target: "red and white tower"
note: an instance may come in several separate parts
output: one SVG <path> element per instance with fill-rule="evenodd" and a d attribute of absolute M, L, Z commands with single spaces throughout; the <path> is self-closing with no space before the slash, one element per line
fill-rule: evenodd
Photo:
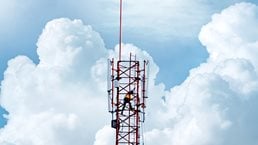
<path fill-rule="evenodd" d="M 119 57 L 117 61 L 115 58 L 108 60 L 108 111 L 112 114 L 111 127 L 116 130 L 116 138 L 115 145 L 144 145 L 143 128 L 143 124 L 145 120 L 145 110 L 146 106 L 145 99 L 147 98 L 147 94 L 146 90 L 147 86 L 147 73 L 146 69 L 148 65 L 148 61 L 146 60 L 141 61 L 137 60 L 136 54 L 129 53 L 127 58 L 121 58 L 122 49 L 122 0 L 120 0 L 120 22 L 119 45 Z"/>

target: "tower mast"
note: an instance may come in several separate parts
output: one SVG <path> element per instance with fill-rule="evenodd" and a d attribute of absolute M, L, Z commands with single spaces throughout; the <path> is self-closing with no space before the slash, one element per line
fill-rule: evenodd
<path fill-rule="evenodd" d="M 108 110 L 112 116 L 111 123 L 111 127 L 115 129 L 116 131 L 115 145 L 137 145 L 144 144 L 144 141 L 140 139 L 143 138 L 143 131 L 140 130 L 143 129 L 143 124 L 145 120 L 145 109 L 146 105 L 145 101 L 147 97 L 146 89 L 147 87 L 147 75 L 146 68 L 148 65 L 148 60 L 139 61 L 136 56 L 137 55 L 132 53 L 128 54 L 128 58 L 122 58 L 122 24 L 123 0 L 120 0 L 120 7 L 119 44 L 119 48 L 118 61 L 114 58 L 108 60 L 108 79 L 107 83 L 108 101 Z"/>

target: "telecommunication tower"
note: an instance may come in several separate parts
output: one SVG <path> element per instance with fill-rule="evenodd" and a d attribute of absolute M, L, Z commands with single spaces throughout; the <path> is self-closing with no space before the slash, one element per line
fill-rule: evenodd
<path fill-rule="evenodd" d="M 148 61 L 146 60 L 141 61 L 137 60 L 136 54 L 129 53 L 127 58 L 121 58 L 122 50 L 123 50 L 122 45 L 122 0 L 120 0 L 120 20 L 119 43 L 119 57 L 117 61 L 113 58 L 108 60 L 108 85 L 107 83 L 108 91 L 108 111 L 112 114 L 111 127 L 116 130 L 116 138 L 115 145 L 144 145 L 143 126 L 145 119 L 145 113 L 147 93 L 147 82 L 148 78 L 146 78 L 147 74 Z"/>

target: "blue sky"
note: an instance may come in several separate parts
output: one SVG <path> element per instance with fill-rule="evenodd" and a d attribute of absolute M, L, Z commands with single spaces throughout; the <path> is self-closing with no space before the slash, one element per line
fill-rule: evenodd
<path fill-rule="evenodd" d="M 180 2 L 169 3 L 169 1 L 162 2 L 153 0 L 149 2 L 157 2 L 160 4 L 148 6 L 141 2 L 139 4 L 131 3 L 137 0 L 130 2 L 125 2 L 124 43 L 132 43 L 142 49 L 147 51 L 153 58 L 159 67 L 159 72 L 157 78 L 157 83 L 161 82 L 165 84 L 167 89 L 180 84 L 184 81 L 189 74 L 190 69 L 198 66 L 207 60 L 208 54 L 206 50 L 199 40 L 198 36 L 202 26 L 211 21 L 211 16 L 215 13 L 217 13 L 229 6 L 242 1 L 240 0 L 221 0 L 217 1 L 201 0 L 196 1 L 192 0 L 184 0 Z M 0 80 L 3 80 L 4 71 L 7 67 L 7 61 L 18 55 L 26 55 L 36 63 L 40 62 L 36 51 L 38 38 L 44 28 L 46 23 L 53 19 L 64 17 L 72 19 L 80 19 L 86 24 L 92 26 L 95 31 L 99 32 L 105 43 L 107 49 L 113 49 L 118 41 L 118 13 L 117 15 L 118 6 L 115 0 L 109 2 L 105 0 L 80 0 L 75 2 L 71 0 L 47 0 L 43 1 L 37 0 L 26 0 L 22 2 L 15 0 L 1 0 L 0 3 L 0 64 Z M 0 126 L 6 123 L 4 119 L 0 117 Z M 258 4 L 257 0 L 247 0 L 247 2 Z M 0 110 L 0 115 L 6 111 Z M 169 4 L 168 9 L 164 6 Z"/>
<path fill-rule="evenodd" d="M 31 58 L 34 62 L 38 63 L 38 57 L 36 53 L 36 44 L 38 37 L 41 33 L 44 26 L 47 22 L 53 19 L 63 17 L 67 17 L 71 19 L 81 19 L 87 24 L 91 25 L 96 31 L 100 33 L 104 40 L 107 48 L 112 49 L 117 43 L 118 31 L 117 29 L 118 15 L 114 13 L 118 7 L 112 2 L 109 3 L 101 0 L 94 1 L 78 1 L 78 3 L 69 0 L 61 1 L 57 0 L 51 1 L 38 1 L 27 0 L 21 3 L 15 0 L 8 1 L 6 0 L 1 1 L 1 7 L 8 7 L 0 12 L 2 12 L 0 25 L 3 29 L 0 30 L 1 37 L 0 42 L 0 52 L 1 56 L 0 61 L 0 80 L 3 80 L 3 73 L 7 66 L 8 60 L 18 55 L 25 55 Z M 199 7 L 206 9 L 202 12 L 196 13 L 200 15 L 191 16 L 189 20 L 186 19 L 189 17 L 176 18 L 157 15 L 157 19 L 164 20 L 169 19 L 166 23 L 173 31 L 163 32 L 150 32 L 160 30 L 153 28 L 149 30 L 141 24 L 138 29 L 136 23 L 132 25 L 128 24 L 125 17 L 124 43 L 132 43 L 146 50 L 150 53 L 161 68 L 158 77 L 158 82 L 165 82 L 168 88 L 181 83 L 188 74 L 189 70 L 194 67 L 205 61 L 207 57 L 206 51 L 200 43 L 198 38 L 198 34 L 202 26 L 203 25 L 210 21 L 212 14 L 218 12 L 228 6 L 237 2 L 242 2 L 239 0 L 225 0 L 227 1 L 205 2 L 197 2 L 203 4 Z M 183 11 L 179 11 L 168 15 L 187 15 L 191 15 L 190 12 L 200 11 L 193 6 L 190 10 Z M 125 12 L 130 10 L 130 5 L 126 5 Z M 155 11 L 163 11 L 162 7 L 158 7 Z M 140 16 L 146 13 L 146 19 L 150 19 L 147 11 Z M 191 20 L 195 21 L 188 24 L 183 22 Z M 186 31 L 185 29 L 191 27 L 191 31 Z M 247 0 L 254 3 L 258 3 L 253 0 Z M 113 9 L 109 15 L 109 9 Z M 177 7 L 177 9 L 184 9 L 179 7 Z M 149 26 L 153 24 L 145 24 Z M 130 20 L 134 18 L 131 16 Z"/>
<path fill-rule="evenodd" d="M 81 1 L 82 4 L 77 3 L 67 0 L 61 2 L 57 0 L 51 1 L 37 1 L 27 0 L 22 3 L 12 0 L 10 1 L 1 1 L 2 6 L 6 5 L 11 8 L 3 12 L 0 25 L 5 28 L 0 31 L 1 35 L 3 36 L 0 41 L 1 64 L 0 69 L 1 72 L 0 79 L 3 79 L 3 73 L 6 67 L 7 61 L 17 55 L 26 55 L 33 59 L 33 61 L 38 62 L 38 58 L 36 52 L 36 42 L 45 24 L 49 21 L 55 18 L 65 17 L 81 19 L 86 23 L 92 26 L 96 31 L 100 33 L 104 40 L 107 48 L 113 48 L 117 43 L 117 15 L 113 14 L 114 13 L 107 14 L 109 4 L 114 11 L 118 8 L 113 4 L 99 0 L 95 1 Z M 170 87 L 180 83 L 188 74 L 189 69 L 198 65 L 207 58 L 206 50 L 201 45 L 198 39 L 198 34 L 202 26 L 208 22 L 212 14 L 236 2 L 237 1 L 226 1 L 216 2 L 204 4 L 206 10 L 205 10 L 198 15 L 191 17 L 191 19 L 197 19 L 195 24 L 180 24 L 182 21 L 188 21 L 184 18 L 177 20 L 173 20 L 173 17 L 168 20 L 166 25 L 170 25 L 172 29 L 178 29 L 171 32 L 164 32 L 169 36 L 164 36 L 164 34 L 157 32 L 152 33 L 147 29 L 133 25 L 129 27 L 125 27 L 124 38 L 124 42 L 132 43 L 148 51 L 155 59 L 161 68 L 160 73 L 158 77 L 158 81 L 165 81 L 169 88 Z M 192 27 L 190 31 L 185 31 L 185 27 Z M 177 28 L 175 25 L 183 25 Z M 158 9 L 155 11 L 162 11 L 162 9 Z M 184 57 L 183 62 L 180 58 Z M 160 17 L 159 19 L 163 20 L 164 18 Z M 203 19 L 198 20 L 201 16 Z M 196 10 L 188 10 L 191 12 Z M 171 66 L 166 65 L 171 63 Z M 180 11 L 179 13 L 184 13 Z"/>

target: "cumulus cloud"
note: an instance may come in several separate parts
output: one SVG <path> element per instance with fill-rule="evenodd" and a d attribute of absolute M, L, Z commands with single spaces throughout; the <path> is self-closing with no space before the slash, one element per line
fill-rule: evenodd
<path fill-rule="evenodd" d="M 118 58 L 114 53 L 118 54 L 118 46 L 113 50 L 106 49 L 101 36 L 90 27 L 85 25 L 79 20 L 70 20 L 65 18 L 61 18 L 48 22 L 38 40 L 37 45 L 37 51 L 40 61 L 36 65 L 32 60 L 25 56 L 18 56 L 8 62 L 8 67 L 4 75 L 4 79 L 1 84 L 1 105 L 9 112 L 8 119 L 8 124 L 0 130 L 0 144 L 11 145 L 41 145 L 50 144 L 54 145 L 87 144 L 103 145 L 105 141 L 110 135 L 102 139 L 102 135 L 106 133 L 112 133 L 113 130 L 107 126 L 103 128 L 103 126 L 110 123 L 110 117 L 107 110 L 106 91 L 107 58 Z M 128 57 L 129 52 L 136 54 L 140 58 L 149 60 L 152 71 L 150 75 L 150 87 L 155 89 L 158 93 L 159 87 L 164 89 L 164 85 L 155 86 L 155 79 L 159 69 L 151 57 L 147 52 L 143 51 L 131 44 L 124 44 L 123 49 L 123 58 Z M 96 133 L 96 142 L 94 143 L 95 137 Z"/>
<path fill-rule="evenodd" d="M 180 85 L 173 88 L 168 92 L 161 93 L 157 96 L 165 94 L 165 106 L 161 106 L 160 98 L 152 101 L 150 112 L 147 116 L 146 126 L 148 126 L 145 136 L 146 144 L 151 145 L 159 144 L 166 145 L 226 145 L 224 144 L 237 145 L 248 144 L 253 145 L 257 145 L 257 130 L 256 123 L 258 120 L 256 113 L 258 103 L 257 92 L 258 85 L 257 62 L 257 53 L 258 47 L 256 38 L 258 33 L 255 28 L 258 20 L 257 13 L 258 9 L 255 5 L 248 3 L 239 3 L 227 8 L 220 13 L 212 16 L 212 21 L 203 27 L 199 37 L 202 44 L 206 47 L 209 54 L 207 61 L 196 68 L 192 69 L 187 79 Z M 107 143 L 110 140 L 106 139 Z"/>
<path fill-rule="evenodd" d="M 115 130 L 109 126 L 105 126 L 96 133 L 96 137 L 95 140 L 94 145 L 110 145 L 114 144 L 115 136 Z"/>
<path fill-rule="evenodd" d="M 104 98 L 105 88 L 98 88 L 91 76 L 91 68 L 99 58 L 103 56 L 106 52 L 103 41 L 99 34 L 93 30 L 90 26 L 86 26 L 79 20 L 72 21 L 68 19 L 63 18 L 51 21 L 47 24 L 40 37 L 37 44 L 37 50 L 40 61 L 38 65 L 25 56 L 18 56 L 8 62 L 8 67 L 4 75 L 4 79 L 1 84 L 1 105 L 9 112 L 8 119 L 8 123 L 0 132 L 0 144 L 30 145 L 56 144 L 54 145 L 77 144 L 90 144 L 94 139 L 94 135 L 96 131 L 105 125 L 106 118 L 108 118 L 106 111 L 106 103 Z"/>
<path fill-rule="evenodd" d="M 209 144 L 222 145 L 226 144 L 235 145 L 249 144 L 253 145 L 257 144 L 257 128 L 255 122 L 258 122 L 257 113 L 257 104 L 258 100 L 257 95 L 258 82 L 257 71 L 257 67 L 258 33 L 256 27 L 258 24 L 258 10 L 257 6 L 249 3 L 239 3 L 227 8 L 220 13 L 212 16 L 212 21 L 203 27 L 199 36 L 201 42 L 206 47 L 209 54 L 207 61 L 196 68 L 192 69 L 189 76 L 182 84 L 171 89 L 166 96 L 167 100 L 166 111 L 161 113 L 159 118 L 161 118 L 165 127 L 158 129 L 154 129 L 146 133 L 146 142 L 150 145 L 160 143 L 164 145 L 211 145 Z M 157 143 L 152 141 L 153 137 L 157 139 Z"/>
<path fill-rule="evenodd" d="M 254 145 L 258 143 L 257 137 L 258 129 L 256 124 L 258 120 L 257 113 L 258 97 L 257 99 L 258 77 L 257 69 L 258 65 L 257 53 L 258 47 L 258 33 L 255 28 L 258 24 L 258 7 L 249 3 L 239 3 L 227 8 L 220 13 L 213 15 L 211 22 L 204 26 L 199 35 L 200 42 L 206 47 L 209 54 L 207 61 L 198 67 L 191 70 L 190 74 L 182 84 L 172 88 L 168 91 L 164 91 L 164 84 L 156 84 L 155 79 L 159 69 L 150 55 L 132 44 L 123 44 L 123 58 L 127 58 L 130 52 L 135 53 L 141 60 L 146 59 L 150 60 L 149 95 L 147 114 L 145 140 L 148 145 L 160 144 L 165 145 L 241 145 L 245 144 Z M 19 56 L 9 61 L 4 80 L 1 85 L 1 103 L 10 114 L 8 116 L 9 122 L 0 132 L 0 144 L 7 145 L 43 145 L 47 144 L 60 145 L 80 144 L 110 145 L 114 143 L 114 130 L 109 127 L 110 118 L 106 110 L 106 84 L 106 59 L 112 57 L 117 58 L 118 46 L 113 50 L 106 49 L 100 35 L 89 26 L 85 26 L 80 20 L 58 19 L 48 23 L 39 39 L 37 51 L 40 59 L 39 64 L 35 64 L 27 56 Z"/>

